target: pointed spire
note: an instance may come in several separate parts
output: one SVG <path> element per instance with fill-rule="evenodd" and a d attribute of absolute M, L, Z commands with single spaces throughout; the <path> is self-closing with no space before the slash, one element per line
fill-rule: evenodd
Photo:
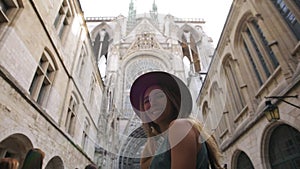
<path fill-rule="evenodd" d="M 155 0 L 153 1 L 152 10 L 153 12 L 157 12 L 157 5 L 155 4 Z"/>
<path fill-rule="evenodd" d="M 134 20 L 136 16 L 136 10 L 134 9 L 134 5 L 133 0 L 131 0 L 130 4 L 129 5 L 129 9 L 128 16 L 129 20 Z"/>
<path fill-rule="evenodd" d="M 136 10 L 134 9 L 134 5 L 133 0 L 131 0 L 130 4 L 129 5 L 128 19 L 127 24 L 127 32 L 128 32 L 135 26 L 136 22 Z"/>
<path fill-rule="evenodd" d="M 158 25 L 158 18 L 157 5 L 155 4 L 155 0 L 153 1 L 152 10 L 151 9 L 150 14 L 152 18 L 152 20 L 153 20 L 155 25 Z"/>
<path fill-rule="evenodd" d="M 134 10 L 134 4 L 132 0 L 131 1 L 129 5 L 129 11 Z"/>

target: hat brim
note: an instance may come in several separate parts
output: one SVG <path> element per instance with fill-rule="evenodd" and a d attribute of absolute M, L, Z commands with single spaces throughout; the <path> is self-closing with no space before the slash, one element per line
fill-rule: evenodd
<path fill-rule="evenodd" d="M 190 115 L 192 108 L 192 98 L 189 90 L 182 80 L 175 76 L 166 72 L 158 71 L 156 71 L 152 72 L 146 73 L 140 76 L 136 79 L 131 87 L 130 94 L 130 99 L 132 107 L 136 114 L 140 117 L 140 113 L 145 111 L 140 107 L 141 105 L 142 98 L 146 90 L 147 89 L 151 86 L 155 85 L 164 86 L 169 90 L 175 92 L 175 93 L 179 98 L 180 96 L 180 107 L 179 114 L 178 116 L 182 117 L 186 117 Z"/>

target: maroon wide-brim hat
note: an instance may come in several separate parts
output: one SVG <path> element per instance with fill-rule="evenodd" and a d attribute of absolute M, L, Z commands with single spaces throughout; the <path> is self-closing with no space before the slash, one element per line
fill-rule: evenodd
<path fill-rule="evenodd" d="M 182 80 L 175 76 L 166 72 L 158 71 L 152 71 L 154 72 L 149 72 L 144 74 L 140 76 L 136 79 L 131 87 L 130 94 L 130 99 L 132 107 L 136 114 L 140 117 L 140 113 L 144 111 L 141 107 L 141 103 L 139 103 L 143 100 L 142 98 L 147 88 L 151 86 L 156 85 L 162 86 L 166 88 L 176 95 L 176 97 L 180 97 L 181 102 L 180 103 L 180 111 L 178 117 L 187 117 L 190 115 L 192 108 L 192 98 L 189 90 Z"/>

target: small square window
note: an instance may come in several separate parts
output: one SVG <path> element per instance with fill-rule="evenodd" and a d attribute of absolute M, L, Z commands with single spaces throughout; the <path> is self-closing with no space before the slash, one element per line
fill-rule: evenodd
<path fill-rule="evenodd" d="M 10 20 L 8 19 L 12 17 L 11 15 L 13 14 L 9 11 L 11 11 L 11 9 L 19 7 L 18 6 L 14 0 L 0 0 L 0 23 L 7 22 Z"/>

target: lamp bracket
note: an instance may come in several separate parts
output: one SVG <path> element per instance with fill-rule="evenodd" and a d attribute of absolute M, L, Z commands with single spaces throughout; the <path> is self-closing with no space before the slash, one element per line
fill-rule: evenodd
<path fill-rule="evenodd" d="M 298 95 L 291 95 L 289 96 L 265 96 L 265 98 L 266 98 L 269 99 L 267 98 L 272 99 L 278 99 L 291 98 L 298 98 Z"/>
<path fill-rule="evenodd" d="M 292 95 L 288 96 L 265 96 L 266 99 L 277 99 L 286 103 L 299 109 L 300 109 L 300 106 L 296 105 L 285 100 L 283 99 L 288 98 L 298 98 L 298 95 Z"/>

